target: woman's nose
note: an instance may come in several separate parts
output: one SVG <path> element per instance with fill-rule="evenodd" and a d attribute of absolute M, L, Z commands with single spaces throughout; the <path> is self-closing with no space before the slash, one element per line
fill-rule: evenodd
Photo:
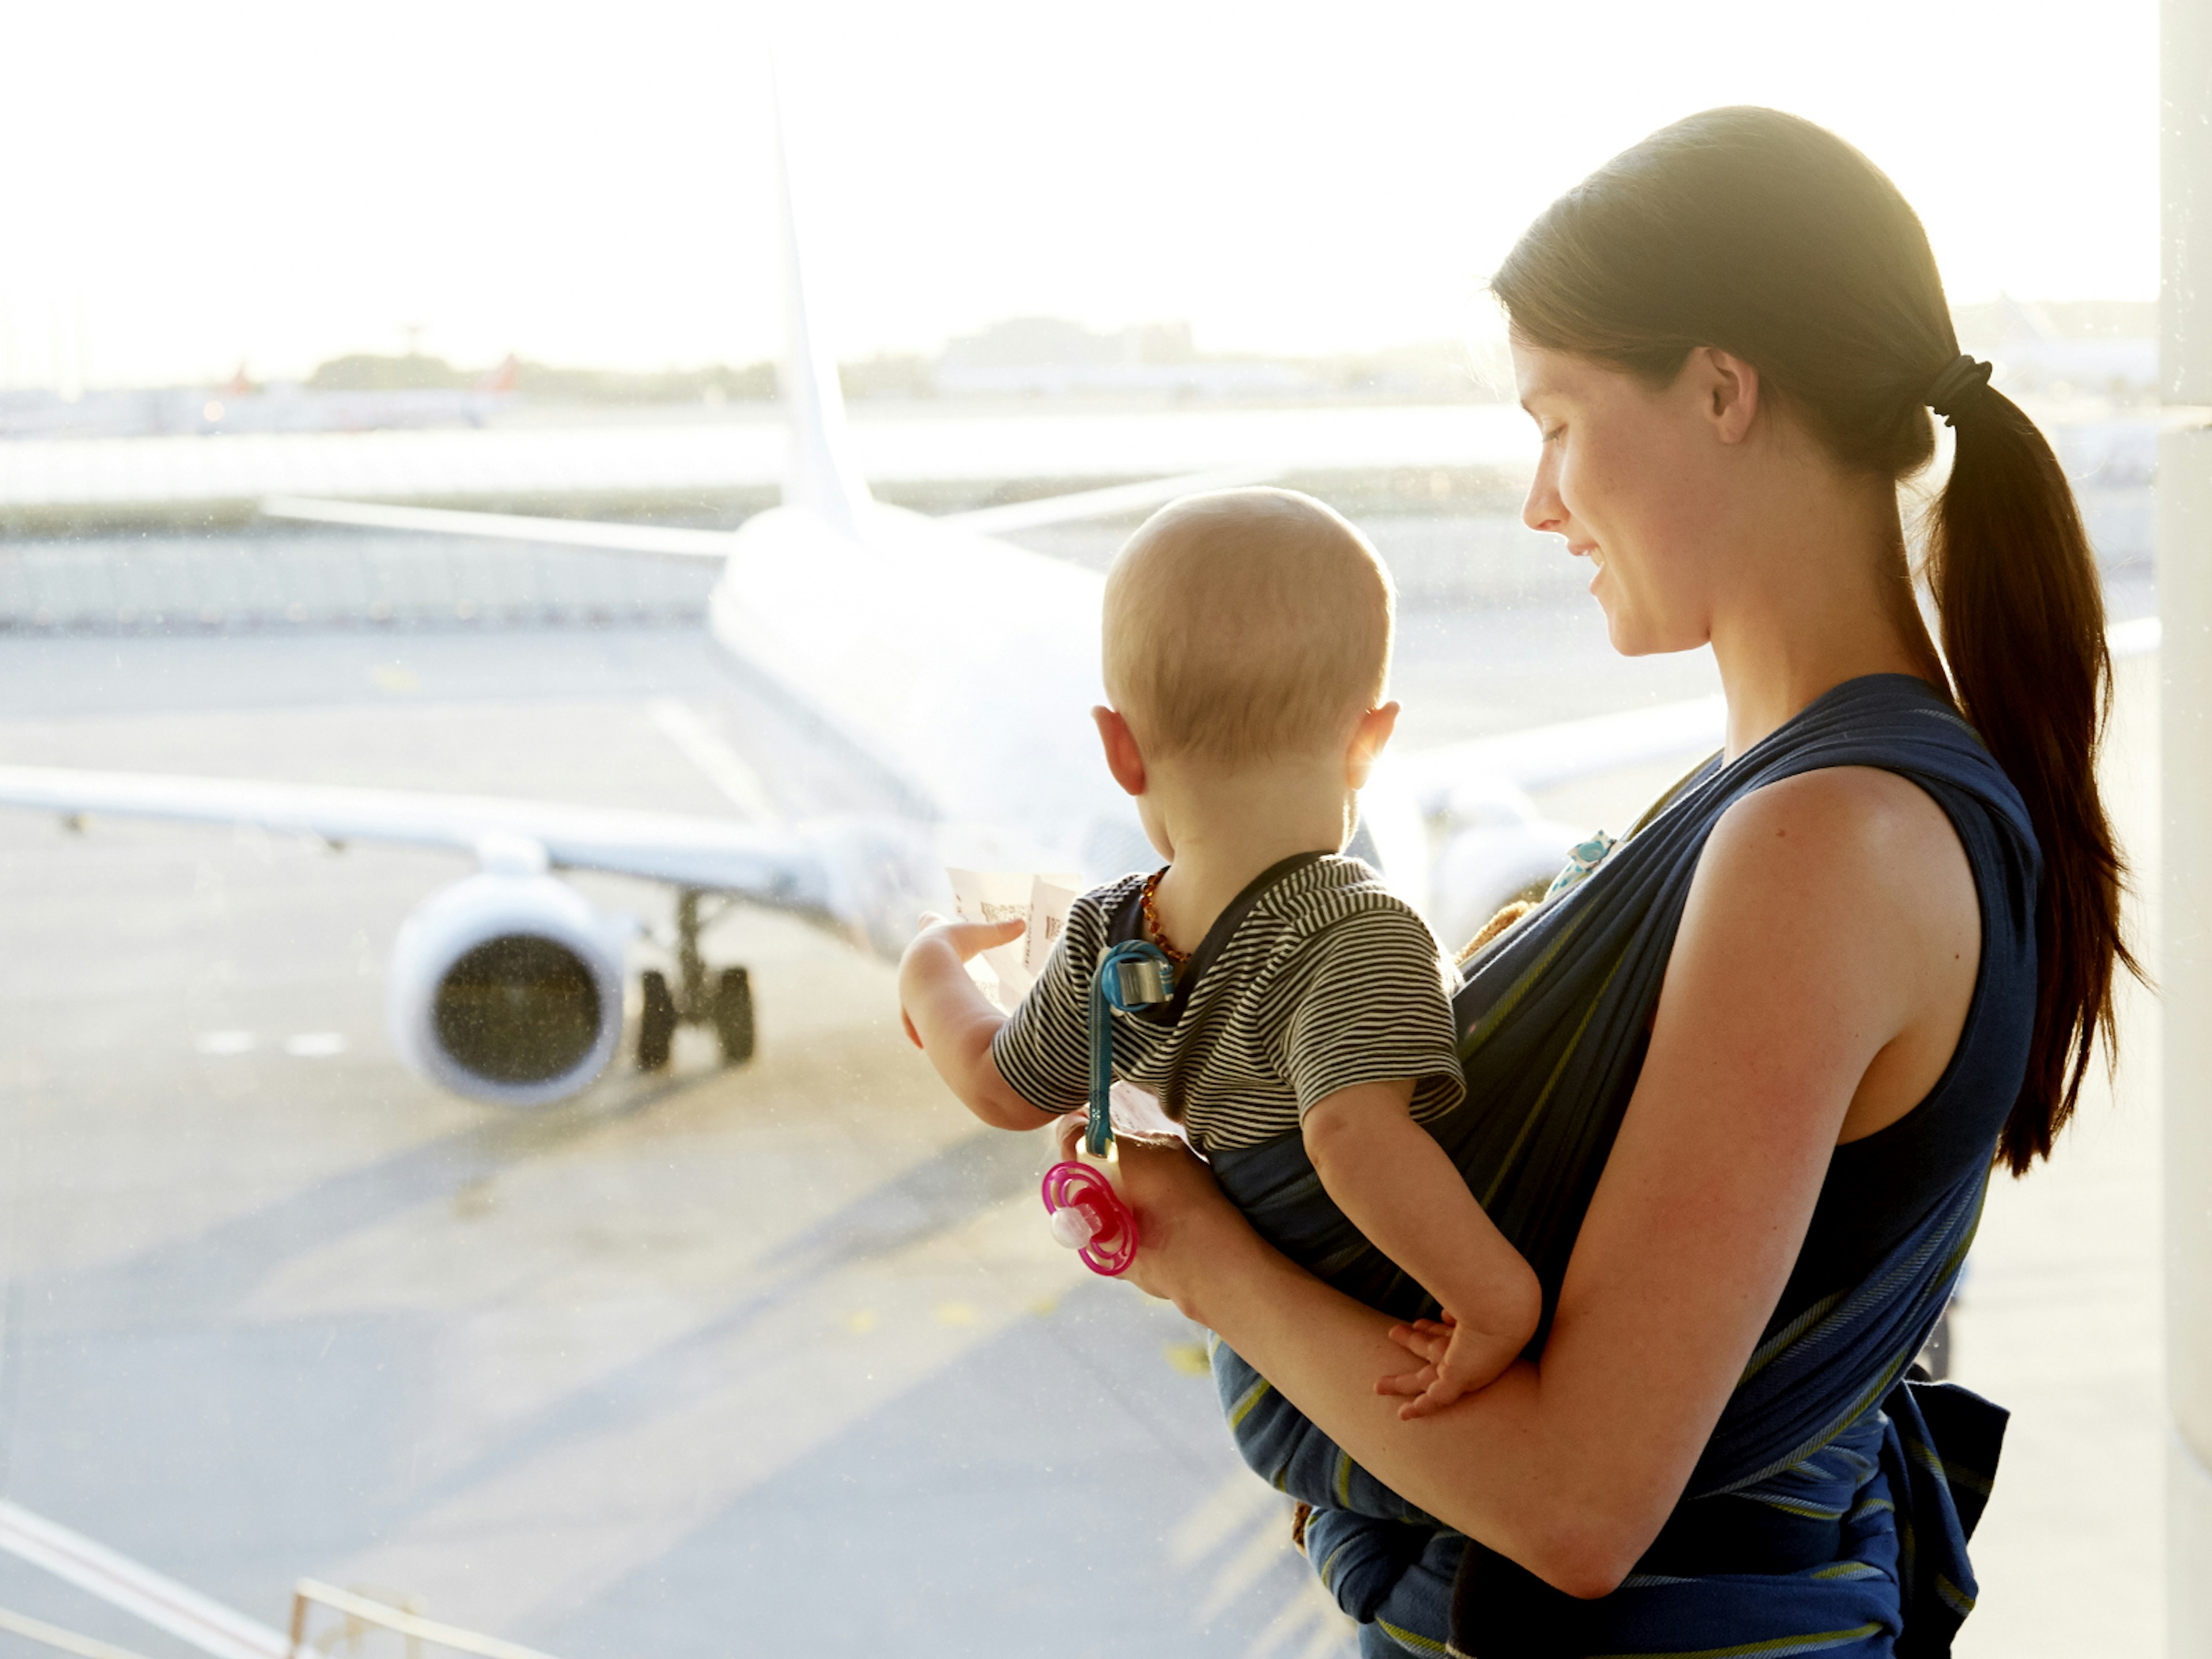
<path fill-rule="evenodd" d="M 1532 483 L 1523 509 L 1523 522 L 1528 528 L 1541 532 L 1564 534 L 1566 514 L 1551 475 L 1551 466 L 1540 465 Z"/>

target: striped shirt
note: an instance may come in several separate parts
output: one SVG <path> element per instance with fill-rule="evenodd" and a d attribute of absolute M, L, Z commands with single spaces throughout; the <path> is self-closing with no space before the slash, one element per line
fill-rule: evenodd
<path fill-rule="evenodd" d="M 1324 1097 L 1358 1084 L 1413 1079 L 1413 1118 L 1428 1122 L 1452 1109 L 1463 1095 L 1443 952 L 1425 922 L 1356 859 L 1315 854 L 1274 866 L 1230 905 L 1180 973 L 1173 1000 L 1150 1009 L 1115 1015 L 1115 1078 L 1153 1091 L 1202 1153 L 1255 1146 L 1300 1130 L 1304 1113 Z M 1079 898 L 1039 979 L 997 1035 L 991 1052 L 1006 1084 L 1040 1110 L 1058 1113 L 1082 1107 L 1089 1097 L 1089 994 L 1098 963 L 1112 945 L 1141 937 L 1142 874 L 1132 874 Z"/>

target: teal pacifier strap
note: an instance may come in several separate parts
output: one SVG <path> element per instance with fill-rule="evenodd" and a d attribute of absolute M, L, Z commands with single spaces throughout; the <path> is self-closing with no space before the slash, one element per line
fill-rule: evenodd
<path fill-rule="evenodd" d="M 1103 957 L 1094 978 L 1090 1003 L 1091 1085 L 1085 1149 L 1093 1157 L 1103 1157 L 1113 1142 L 1109 1097 L 1113 1078 L 1113 1012 L 1128 1012 L 1169 1000 L 1174 994 L 1175 971 L 1165 954 L 1152 943 L 1138 940 L 1114 945 Z"/>

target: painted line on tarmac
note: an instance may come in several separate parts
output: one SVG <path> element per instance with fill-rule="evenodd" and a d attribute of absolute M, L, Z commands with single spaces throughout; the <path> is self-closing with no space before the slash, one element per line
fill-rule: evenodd
<path fill-rule="evenodd" d="M 648 701 L 646 712 L 654 725 L 749 820 L 773 826 L 781 817 L 757 770 L 698 713 L 678 699 L 660 698 Z"/>
<path fill-rule="evenodd" d="M 287 1637 L 106 1547 L 8 1501 L 0 1500 L 0 1548 L 59 1577 L 218 1659 L 285 1659 L 290 1648 Z"/>

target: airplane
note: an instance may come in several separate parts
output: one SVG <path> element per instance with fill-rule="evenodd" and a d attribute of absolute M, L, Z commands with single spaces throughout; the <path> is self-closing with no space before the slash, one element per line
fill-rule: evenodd
<path fill-rule="evenodd" d="M 732 532 L 549 519 L 349 501 L 273 498 L 262 504 L 271 519 L 583 545 L 640 556 L 720 562 L 708 625 L 732 665 L 876 783 L 882 808 L 785 823 L 769 811 L 732 819 L 447 794 L 57 769 L 0 767 L 0 805 L 52 811 L 75 826 L 93 814 L 255 826 L 271 832 L 444 849 L 474 858 L 477 871 L 428 896 L 398 932 L 386 981 L 387 1018 L 402 1062 L 438 1086 L 484 1103 L 534 1108 L 576 1094 L 606 1071 L 623 1036 L 632 921 L 598 912 L 560 872 L 599 872 L 641 878 L 673 890 L 676 976 L 645 969 L 634 1056 L 643 1070 L 665 1066 L 679 1024 L 712 1028 L 728 1065 L 748 1060 L 756 1045 L 750 978 L 741 965 L 709 970 L 700 940 L 717 907 L 737 902 L 795 914 L 836 931 L 861 949 L 895 957 L 925 908 L 949 909 L 945 868 L 1079 872 L 1096 883 L 1151 861 L 1135 812 L 1096 755 L 1087 709 L 1105 700 L 1097 666 L 1102 577 L 995 538 L 1012 529 L 1135 512 L 1198 489 L 1255 480 L 1250 472 L 1161 478 L 933 519 L 873 500 L 853 459 L 835 364 L 811 316 L 797 210 L 779 120 L 776 168 L 786 317 L 780 387 L 789 443 L 782 501 Z M 1720 699 L 1706 698 L 1465 742 L 1384 763 L 1363 793 L 1352 852 L 1373 863 L 1448 942 L 1466 939 L 1500 903 L 1547 885 L 1585 831 L 1545 818 L 1527 792 L 1622 766 L 1711 753 L 1723 726 Z"/>

